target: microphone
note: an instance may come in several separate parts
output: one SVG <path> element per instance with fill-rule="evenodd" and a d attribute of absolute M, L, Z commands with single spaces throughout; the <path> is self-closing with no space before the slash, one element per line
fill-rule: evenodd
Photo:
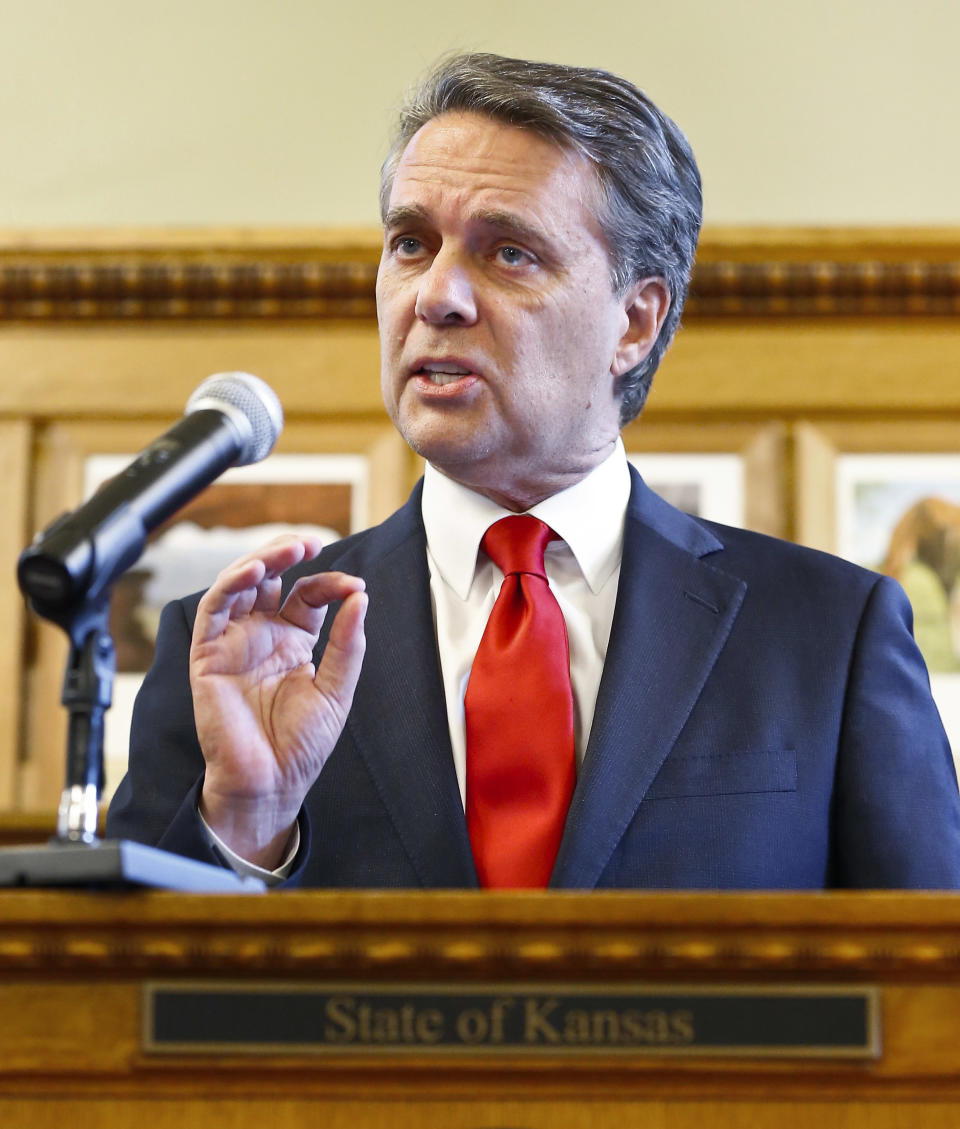
<path fill-rule="evenodd" d="M 277 396 L 265 382 L 246 372 L 214 374 L 198 386 L 187 403 L 184 417 L 137 456 L 126 469 L 102 485 L 85 504 L 61 516 L 39 534 L 18 559 L 19 586 L 39 614 L 50 618 L 103 594 L 112 582 L 141 556 L 148 534 L 231 466 L 256 463 L 269 455 L 283 427 L 283 411 Z"/>

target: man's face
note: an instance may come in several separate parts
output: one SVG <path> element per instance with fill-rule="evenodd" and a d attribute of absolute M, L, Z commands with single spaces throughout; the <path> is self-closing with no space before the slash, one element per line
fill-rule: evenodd
<path fill-rule="evenodd" d="M 382 355 L 382 391 L 387 410 L 406 441 L 445 474 L 511 508 L 521 510 L 580 479 L 611 452 L 620 428 L 616 379 L 643 358 L 653 340 L 637 345 L 638 325 L 649 337 L 651 329 L 637 313 L 637 287 L 620 299 L 613 293 L 606 245 L 594 215 L 599 190 L 590 164 L 526 130 L 504 125 L 479 115 L 451 113 L 429 121 L 411 140 L 400 158 L 389 199 L 376 292 Z M 661 282 L 654 280 L 655 304 L 666 297 Z"/>

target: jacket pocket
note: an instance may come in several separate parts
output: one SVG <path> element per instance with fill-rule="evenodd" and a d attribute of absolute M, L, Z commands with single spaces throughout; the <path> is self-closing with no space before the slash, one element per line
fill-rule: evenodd
<path fill-rule="evenodd" d="M 789 792 L 797 790 L 797 762 L 795 749 L 727 752 L 695 756 L 668 756 L 647 792 L 646 799 L 773 792 Z"/>

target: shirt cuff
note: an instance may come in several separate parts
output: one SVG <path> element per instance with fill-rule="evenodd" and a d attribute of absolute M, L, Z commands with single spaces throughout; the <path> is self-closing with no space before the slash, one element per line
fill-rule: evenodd
<path fill-rule="evenodd" d="M 230 849 L 209 826 L 198 809 L 198 814 L 205 834 L 211 846 L 234 872 L 242 877 L 252 876 L 260 879 L 268 886 L 276 886 L 288 877 L 292 870 L 300 844 L 299 822 L 295 823 L 289 839 L 284 857 L 276 869 L 271 871 L 247 861 Z"/>

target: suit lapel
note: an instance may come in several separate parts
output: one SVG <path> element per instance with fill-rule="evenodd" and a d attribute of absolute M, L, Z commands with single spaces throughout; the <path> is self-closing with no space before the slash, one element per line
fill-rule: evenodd
<path fill-rule="evenodd" d="M 425 545 L 418 490 L 405 508 L 388 523 L 391 543 L 384 552 L 371 544 L 374 565 L 365 572 L 370 601 L 366 623 L 367 648 L 357 696 L 365 708 L 351 712 L 347 725 L 424 887 L 460 887 L 477 885 L 451 749 L 431 611 Z"/>
<path fill-rule="evenodd" d="M 691 712 L 725 642 L 744 598 L 746 584 L 702 559 L 722 548 L 722 544 L 699 523 L 668 506 L 636 478 L 625 525 L 624 549 L 615 614 L 590 738 L 551 882 L 553 886 L 587 888 L 595 886 Z"/>

